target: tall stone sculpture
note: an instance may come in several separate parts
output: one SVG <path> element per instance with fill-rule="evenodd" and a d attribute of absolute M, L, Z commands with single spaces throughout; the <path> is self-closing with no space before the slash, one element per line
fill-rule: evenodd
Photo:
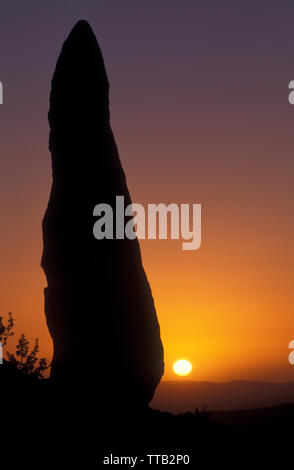
<path fill-rule="evenodd" d="M 109 102 L 109 85 L 101 52 L 91 28 L 87 22 L 79 21 L 73 29 L 64 44 L 54 72 L 50 101 L 49 119 L 50 129 L 49 146 L 52 157 L 52 187 L 49 201 L 43 222 L 43 239 L 44 245 L 42 264 L 48 283 L 45 293 L 45 313 L 54 348 L 51 377 L 54 382 L 70 386 L 79 383 L 108 400 L 112 396 L 140 405 L 148 405 L 163 374 L 163 352 L 158 321 L 150 287 L 142 265 L 138 240 L 120 239 L 106 240 L 96 240 L 93 235 L 93 208 L 100 203 L 106 203 L 112 206 L 115 214 L 115 199 L 118 194 L 124 196 L 126 205 L 132 203 L 110 125 Z"/>

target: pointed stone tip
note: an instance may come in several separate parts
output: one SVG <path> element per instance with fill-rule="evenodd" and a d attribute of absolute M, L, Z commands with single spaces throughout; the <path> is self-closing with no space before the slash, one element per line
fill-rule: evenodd
<path fill-rule="evenodd" d="M 89 23 L 85 20 L 79 20 L 72 29 L 69 34 L 66 41 L 67 44 L 87 44 L 97 42 L 97 41 L 96 37 Z"/>
<path fill-rule="evenodd" d="M 88 21 L 82 19 L 77 22 L 71 31 L 71 35 L 76 33 L 81 34 L 94 35 L 93 31 Z"/>
<path fill-rule="evenodd" d="M 63 44 L 62 49 L 58 58 L 51 84 L 50 103 L 50 107 L 48 116 L 51 130 L 59 123 L 60 127 L 64 128 L 65 121 L 75 121 L 81 127 L 81 120 L 85 120 L 85 108 L 89 116 L 93 114 L 101 116 L 103 114 L 104 118 L 109 120 L 109 84 L 102 53 L 95 35 L 89 23 L 85 20 L 79 20 L 74 26 Z M 70 123 L 74 126 L 73 122 Z"/>
<path fill-rule="evenodd" d="M 63 53 L 68 54 L 75 55 L 75 57 L 83 57 L 83 60 L 91 54 L 96 54 L 97 59 L 99 57 L 100 62 L 104 64 L 102 53 L 98 43 L 97 39 L 93 30 L 89 23 L 85 20 L 79 20 L 73 27 L 63 45 Z"/>

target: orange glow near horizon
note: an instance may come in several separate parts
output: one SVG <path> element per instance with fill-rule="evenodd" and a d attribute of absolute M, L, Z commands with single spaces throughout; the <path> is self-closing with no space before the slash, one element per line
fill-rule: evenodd
<path fill-rule="evenodd" d="M 274 246 L 266 238 L 266 224 L 264 228 L 264 242 L 257 237 L 247 240 L 239 220 L 235 220 L 235 227 L 229 227 L 227 242 L 221 235 L 226 229 L 209 215 L 209 209 L 204 205 L 203 211 L 204 233 L 201 249 L 194 252 L 184 252 L 181 248 L 181 241 L 147 240 L 140 242 L 144 264 L 155 300 L 165 352 L 166 371 L 163 380 L 183 380 L 173 374 L 172 365 L 176 357 L 188 357 L 195 366 L 188 378 L 194 380 L 223 381 L 237 379 L 292 381 L 293 369 L 288 363 L 288 344 L 294 335 L 294 323 L 289 290 L 290 268 L 281 251 L 281 241 Z M 42 246 L 40 232 L 40 220 L 36 219 L 32 224 L 37 230 L 38 236 L 30 230 L 30 234 L 35 243 L 27 244 L 24 251 L 8 241 L 12 263 L 2 279 L 2 316 L 11 310 L 15 315 L 17 333 L 25 332 L 31 340 L 39 336 L 42 354 L 50 358 L 52 353 L 52 344 L 47 330 L 43 309 L 43 289 L 47 283 L 39 265 Z M 241 242 L 242 250 L 238 249 Z"/>

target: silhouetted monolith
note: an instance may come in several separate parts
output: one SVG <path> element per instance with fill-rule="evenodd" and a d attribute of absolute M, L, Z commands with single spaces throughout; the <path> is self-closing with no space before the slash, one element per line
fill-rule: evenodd
<path fill-rule="evenodd" d="M 148 405 L 163 374 L 163 351 L 152 293 L 142 264 L 138 240 L 96 240 L 93 235 L 93 226 L 98 217 L 93 218 L 93 209 L 99 202 L 112 205 L 115 214 L 115 197 L 123 194 L 127 206 L 131 201 L 110 124 L 109 105 L 109 85 L 101 52 L 96 39 L 88 23 L 80 20 L 73 29 L 64 44 L 58 60 L 52 82 L 49 116 L 50 131 L 49 146 L 52 156 L 52 168 L 53 182 L 49 201 L 43 222 L 43 239 L 44 245 L 42 264 L 49 285 L 45 290 L 45 313 L 54 348 L 51 378 L 64 385 L 82 384 L 95 395 L 102 395 L 104 400 L 114 396 L 117 401 L 123 400 L 140 405 Z"/>

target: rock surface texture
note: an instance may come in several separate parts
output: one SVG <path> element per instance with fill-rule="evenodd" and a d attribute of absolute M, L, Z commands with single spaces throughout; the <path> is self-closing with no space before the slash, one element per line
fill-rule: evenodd
<path fill-rule="evenodd" d="M 53 179 L 50 198 L 43 222 L 43 238 L 44 246 L 41 264 L 46 275 L 48 286 L 45 290 L 45 313 L 54 348 L 51 377 L 57 383 L 71 387 L 75 384 L 107 400 L 127 401 L 141 406 L 149 403 L 162 376 L 164 367 L 160 331 L 151 290 L 142 263 L 138 240 L 119 239 L 107 240 L 96 240 L 93 235 L 94 216 L 93 209 L 99 202 L 112 205 L 115 214 L 115 199 L 118 194 L 125 197 L 125 206 L 132 203 L 110 125 L 109 102 L 109 85 L 101 51 L 91 28 L 86 21 L 79 21 L 73 29 L 64 44 L 53 75 L 50 101 L 49 120 L 50 128 L 49 147 L 52 157 L 52 171 Z"/>

